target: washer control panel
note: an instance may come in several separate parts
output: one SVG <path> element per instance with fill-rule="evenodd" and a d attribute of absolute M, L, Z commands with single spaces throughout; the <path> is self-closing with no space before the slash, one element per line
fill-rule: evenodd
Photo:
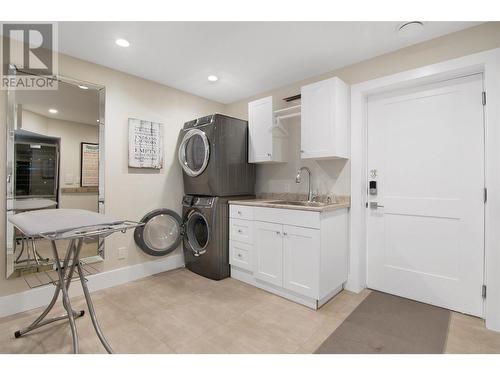
<path fill-rule="evenodd" d="M 213 197 L 195 197 L 193 201 L 193 206 L 204 207 L 211 207 L 213 204 L 215 198 Z"/>

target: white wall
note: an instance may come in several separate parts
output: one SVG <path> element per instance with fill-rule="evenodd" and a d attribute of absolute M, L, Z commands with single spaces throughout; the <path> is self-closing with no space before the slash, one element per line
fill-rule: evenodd
<path fill-rule="evenodd" d="M 181 212 L 181 201 L 183 193 L 182 174 L 179 166 L 175 159 L 177 137 L 183 123 L 192 119 L 216 112 L 224 113 L 224 105 L 208 100 L 140 78 L 60 54 L 59 63 L 59 75 L 106 86 L 105 129 L 105 189 L 106 213 L 117 217 L 138 220 L 150 210 L 165 207 Z M 160 122 L 165 124 L 165 167 L 160 171 L 136 170 L 128 168 L 127 154 L 128 144 L 128 117 Z M 142 263 L 157 259 L 147 255 L 137 248 L 133 239 L 133 231 L 126 234 L 115 234 L 106 241 L 106 259 L 101 265 L 103 270 L 109 270 L 130 265 Z M 5 205 L 0 205 L 0 297 L 22 291 L 27 288 L 24 279 L 5 280 L 5 259 L 4 255 L 5 233 Z M 6 104 L 6 91 L 0 91 L 0 134 L 5 134 Z M 118 250 L 121 246 L 128 249 L 128 259 L 118 260 Z M 5 183 L 0 183 L 0 200 L 5 200 Z M 0 149 L 5 150 L 5 136 L 0 136 Z M 0 180 L 5 182 L 5 168 L 0 168 Z M 0 165 L 5 165 L 5 152 L 0 154 Z M 180 248 L 173 253 L 179 253 Z"/>
<path fill-rule="evenodd" d="M 287 147 L 287 163 L 283 163 L 263 165 L 258 165 L 257 169 L 256 184 L 256 193 L 279 193 L 283 192 L 300 193 L 307 193 L 308 189 L 308 185 L 307 176 L 304 175 L 300 184 L 295 183 L 295 179 L 298 169 L 302 166 L 306 166 L 310 168 L 312 173 L 312 184 L 313 192 L 318 194 L 339 195 L 349 195 L 350 191 L 350 183 L 349 164 L 348 160 L 343 159 L 329 160 L 302 160 L 300 156 L 300 119 L 296 118 L 282 121 L 290 136 L 286 139 Z M 246 118 L 247 113 L 241 113 L 237 116 Z"/>
<path fill-rule="evenodd" d="M 26 110 L 22 109 L 21 112 L 21 121 L 18 125 L 21 129 L 43 135 L 47 135 L 48 127 L 48 118 Z"/>

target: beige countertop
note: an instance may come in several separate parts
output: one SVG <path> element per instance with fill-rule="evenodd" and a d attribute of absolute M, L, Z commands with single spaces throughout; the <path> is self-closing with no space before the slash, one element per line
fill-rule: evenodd
<path fill-rule="evenodd" d="M 285 200 L 292 201 L 301 200 L 305 200 L 303 199 L 277 198 L 271 198 L 268 197 L 264 198 L 253 199 L 243 200 L 239 200 L 229 201 L 229 204 L 247 206 L 264 207 L 273 208 L 288 209 L 306 211 L 323 212 L 327 212 L 351 207 L 350 206 L 350 197 L 336 197 L 334 201 L 335 203 L 327 204 L 320 206 L 304 206 L 294 205 L 282 203 L 278 203 L 275 201 Z"/>

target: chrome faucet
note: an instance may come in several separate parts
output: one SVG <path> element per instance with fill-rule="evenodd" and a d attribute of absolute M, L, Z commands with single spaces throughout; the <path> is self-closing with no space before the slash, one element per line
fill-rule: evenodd
<path fill-rule="evenodd" d="M 302 167 L 298 169 L 296 177 L 296 180 L 295 180 L 297 184 L 301 183 L 301 171 L 304 170 L 308 172 L 309 179 L 308 180 L 309 185 L 308 186 L 308 202 L 312 202 L 313 198 L 312 187 L 311 189 L 312 181 L 312 175 L 311 170 L 307 167 Z"/>

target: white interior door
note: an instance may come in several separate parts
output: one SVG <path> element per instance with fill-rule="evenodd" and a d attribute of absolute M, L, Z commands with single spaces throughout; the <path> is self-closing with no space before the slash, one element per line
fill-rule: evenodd
<path fill-rule="evenodd" d="M 370 98 L 368 104 L 368 181 L 377 180 L 377 194 L 368 196 L 372 206 L 367 208 L 367 240 L 368 258 L 367 283 L 370 288 L 478 316 L 483 314 L 482 286 L 483 282 L 484 249 L 484 134 L 482 92 L 482 73 L 420 87 L 416 89 Z M 375 202 L 381 207 L 372 207 Z"/>

